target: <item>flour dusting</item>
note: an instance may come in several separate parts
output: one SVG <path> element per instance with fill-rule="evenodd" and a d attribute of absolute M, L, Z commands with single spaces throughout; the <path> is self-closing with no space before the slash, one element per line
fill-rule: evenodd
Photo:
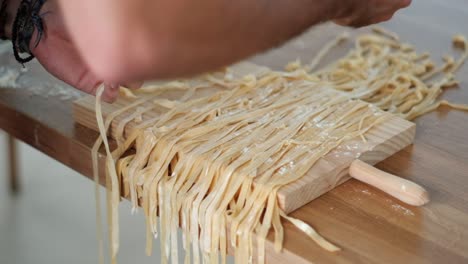
<path fill-rule="evenodd" d="M 0 68 L 0 87 L 5 88 L 17 88 L 17 81 L 20 75 L 20 72 L 16 70 L 14 70 L 3 66 L 1 67 Z"/>
<path fill-rule="evenodd" d="M 34 77 L 29 72 L 28 68 L 12 68 L 1 66 L 0 69 L 0 88 L 18 89 L 22 89 L 26 90 L 30 92 L 35 96 L 48 97 L 55 97 L 61 100 L 69 100 L 76 99 L 82 96 L 82 92 L 79 91 L 67 85 L 57 81 L 52 80 L 44 82 L 45 81 L 40 82 L 36 81 Z"/>
<path fill-rule="evenodd" d="M 11 43 L 8 41 L 0 41 L 0 55 L 7 52 L 11 51 L 12 49 Z"/>
<path fill-rule="evenodd" d="M 410 210 L 407 208 L 397 204 L 393 204 L 392 207 L 395 211 L 401 212 L 405 215 L 414 216 L 414 213 Z"/>

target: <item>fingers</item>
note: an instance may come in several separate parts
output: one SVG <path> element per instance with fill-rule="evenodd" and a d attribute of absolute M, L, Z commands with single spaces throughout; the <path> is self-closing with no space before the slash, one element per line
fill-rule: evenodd
<path fill-rule="evenodd" d="M 144 82 L 142 81 L 138 81 L 140 82 L 134 82 L 126 83 L 122 84 L 123 87 L 131 89 L 138 89 L 142 87 L 140 86 L 142 86 Z"/>
<path fill-rule="evenodd" d="M 413 0 L 401 0 L 400 3 L 400 8 L 405 8 L 411 5 L 412 1 Z"/>
<path fill-rule="evenodd" d="M 351 14 L 342 18 L 338 19 L 334 21 L 338 25 L 354 27 L 361 27 L 386 21 L 390 20 L 398 10 L 407 7 L 411 4 L 412 0 L 369 0 L 365 1 L 359 1 L 355 2 L 355 6 L 352 10 Z"/>
<path fill-rule="evenodd" d="M 60 43 L 55 42 L 49 38 L 43 43 L 41 42 L 39 46 L 33 51 L 37 58 L 46 69 L 57 78 L 74 87 L 88 94 L 95 95 L 97 89 L 102 83 L 102 81 L 88 69 L 79 56 L 77 56 L 72 47 L 68 46 L 66 42 Z M 113 86 L 107 85 L 104 93 L 102 97 L 104 101 L 109 102 L 114 102 L 118 95 L 118 86 Z M 54 51 L 50 51 L 51 47 Z"/>
<path fill-rule="evenodd" d="M 33 53 L 46 70 L 57 78 L 74 87 L 88 94 L 95 95 L 98 87 L 103 83 L 101 79 L 91 72 L 79 55 L 77 51 L 71 43 L 64 37 L 57 34 L 52 30 L 48 31 L 47 36 L 40 41 L 38 47 L 32 47 Z M 102 97 L 103 100 L 110 103 L 114 101 L 118 97 L 119 85 L 106 85 L 105 91 Z M 142 83 L 133 83 L 128 86 L 136 89 L 140 87 Z"/>
<path fill-rule="evenodd" d="M 119 92 L 119 87 L 117 86 L 109 85 L 105 85 L 105 89 L 102 98 L 105 102 L 111 103 L 115 101 L 117 99 Z M 94 96 L 96 93 L 97 89 L 99 86 L 94 90 Z"/>
<path fill-rule="evenodd" d="M 387 9 L 377 13 L 377 14 L 371 22 L 371 24 L 374 24 L 387 21 L 391 19 L 395 14 L 398 11 L 403 8 L 407 7 L 411 4 L 412 0 L 399 0 L 397 1 L 391 1 L 395 4 L 394 5 Z"/>
<path fill-rule="evenodd" d="M 372 24 L 375 24 L 383 22 L 388 21 L 393 17 L 395 13 L 390 13 L 392 14 L 386 14 L 376 18 L 372 21 Z"/>

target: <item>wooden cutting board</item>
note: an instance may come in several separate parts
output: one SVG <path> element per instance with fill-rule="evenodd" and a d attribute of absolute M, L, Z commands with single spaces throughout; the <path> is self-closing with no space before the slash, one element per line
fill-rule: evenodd
<path fill-rule="evenodd" d="M 404 148 L 413 142 L 415 134 L 415 124 L 393 115 L 388 121 L 373 128 L 366 134 L 367 142 L 364 142 L 359 138 L 345 142 L 336 149 L 319 160 L 304 177 L 280 189 L 278 195 L 280 207 L 288 213 L 297 209 L 349 179 L 348 169 L 352 161 L 360 154 L 359 159 L 370 164 L 376 164 Z M 76 122 L 97 131 L 97 125 L 95 117 L 95 98 L 90 95 L 74 102 L 73 107 L 74 118 Z M 240 63 L 231 68 L 235 77 L 243 76 L 247 74 L 260 74 L 267 69 L 250 63 Z M 125 105 L 131 103 L 132 99 L 120 98 L 113 104 L 103 103 L 102 110 L 104 117 Z M 182 96 L 181 91 L 169 91 L 157 97 L 174 100 Z M 118 116 L 112 123 L 109 136 L 114 137 L 117 124 L 129 113 Z M 164 113 L 163 109 L 157 109 L 143 115 L 143 120 L 155 117 Z M 217 88 L 205 90 L 197 90 L 193 97 L 199 97 L 215 93 Z M 124 130 L 127 135 L 135 124 L 130 122 Z"/>

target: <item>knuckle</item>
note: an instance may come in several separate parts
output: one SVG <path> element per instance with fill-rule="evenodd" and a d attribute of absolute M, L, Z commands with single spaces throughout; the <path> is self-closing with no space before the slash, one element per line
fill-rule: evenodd
<path fill-rule="evenodd" d="M 401 3 L 401 7 L 404 8 L 410 6 L 412 2 L 412 0 L 402 0 Z"/>
<path fill-rule="evenodd" d="M 376 18 L 374 21 L 376 23 L 384 22 L 389 20 L 392 19 L 392 18 L 394 14 L 395 13 L 390 13 L 385 15 L 384 15 Z"/>

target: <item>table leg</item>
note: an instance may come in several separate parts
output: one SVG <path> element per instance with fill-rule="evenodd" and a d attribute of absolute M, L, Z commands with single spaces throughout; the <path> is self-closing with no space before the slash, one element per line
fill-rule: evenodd
<path fill-rule="evenodd" d="M 10 190 L 13 194 L 18 192 L 20 187 L 19 186 L 18 166 L 17 155 L 17 145 L 16 141 L 14 137 L 10 135 L 8 135 L 8 151 L 7 156 L 8 154 L 9 170 L 9 186 Z"/>

